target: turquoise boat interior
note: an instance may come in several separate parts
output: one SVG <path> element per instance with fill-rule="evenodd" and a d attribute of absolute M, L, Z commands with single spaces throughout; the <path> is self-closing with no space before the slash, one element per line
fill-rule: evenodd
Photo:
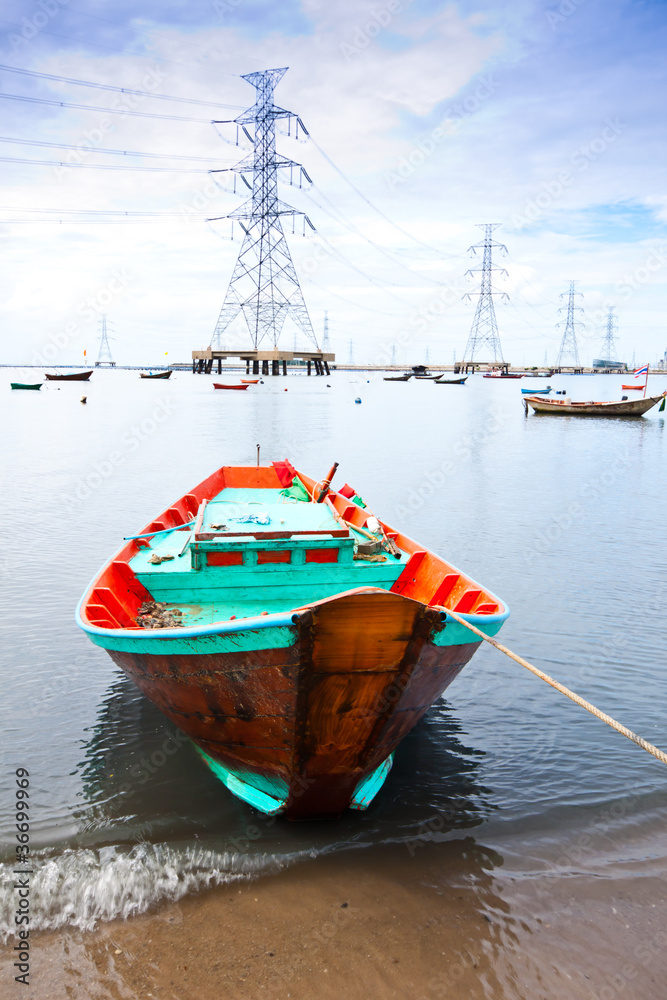
<path fill-rule="evenodd" d="M 303 502 L 277 489 L 225 488 L 206 503 L 195 526 L 149 537 L 129 564 L 139 582 L 149 591 L 154 600 L 180 608 L 183 626 L 200 625 L 285 611 L 359 587 L 378 587 L 390 591 L 405 567 L 410 555 L 401 549 L 398 557 L 383 551 L 366 558 L 357 550 L 369 542 L 368 533 L 344 522 L 330 503 Z"/>

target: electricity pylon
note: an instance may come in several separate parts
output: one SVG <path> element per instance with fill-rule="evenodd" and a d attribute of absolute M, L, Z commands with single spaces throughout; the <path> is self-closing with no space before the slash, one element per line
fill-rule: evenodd
<path fill-rule="evenodd" d="M 575 327 L 584 325 L 574 318 L 575 311 L 583 311 L 582 307 L 575 305 L 575 296 L 583 297 L 581 293 L 575 291 L 575 281 L 570 281 L 568 292 L 561 293 L 560 298 L 568 295 L 567 312 L 563 336 L 556 362 L 556 367 L 570 364 L 576 368 L 580 365 Z M 559 312 L 566 308 L 560 307 Z"/>
<path fill-rule="evenodd" d="M 601 359 L 608 362 L 618 362 L 616 346 L 616 328 L 617 318 L 614 314 L 614 307 L 609 307 L 606 330 L 602 338 Z"/>
<path fill-rule="evenodd" d="M 494 293 L 508 298 L 506 293 L 498 292 L 493 288 L 492 275 L 494 271 L 500 271 L 506 275 L 508 271 L 493 266 L 492 256 L 494 247 L 507 254 L 507 247 L 493 240 L 492 233 L 501 224 L 479 224 L 485 231 L 484 240 L 468 249 L 474 255 L 478 249 L 483 249 L 483 258 L 482 267 L 468 270 L 467 275 L 481 272 L 480 292 L 473 322 L 464 354 L 464 361 L 473 361 L 477 352 L 482 348 L 488 348 L 493 356 L 490 360 L 497 362 L 504 362 L 498 330 L 493 300 Z M 467 293 L 464 298 L 471 299 L 471 293 Z"/>
<path fill-rule="evenodd" d="M 280 119 L 293 119 L 294 114 L 273 104 L 274 89 L 288 68 L 280 68 L 247 74 L 242 77 L 256 88 L 255 104 L 233 120 L 253 143 L 253 151 L 231 169 L 251 191 L 251 198 L 224 218 L 238 221 L 244 233 L 240 251 L 211 341 L 211 347 L 221 349 L 225 331 L 240 313 L 245 318 L 254 350 L 266 339 L 275 350 L 288 315 L 304 335 L 319 350 L 316 338 L 283 230 L 281 220 L 283 216 L 303 216 L 304 236 L 306 223 L 315 230 L 308 217 L 278 198 L 278 170 L 288 168 L 292 179 L 296 167 L 299 180 L 311 181 L 301 165 L 276 152 L 276 122 Z M 305 129 L 297 117 L 297 128 Z"/>
<path fill-rule="evenodd" d="M 112 358 L 107 330 L 107 324 L 106 315 L 102 315 L 100 322 L 100 345 L 98 357 L 95 363 L 95 367 L 107 364 L 113 367 L 115 363 Z"/>

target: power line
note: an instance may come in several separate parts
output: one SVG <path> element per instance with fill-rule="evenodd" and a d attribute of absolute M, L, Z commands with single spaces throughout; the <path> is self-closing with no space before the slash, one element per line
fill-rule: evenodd
<path fill-rule="evenodd" d="M 162 115 L 157 113 L 135 111 L 121 108 L 108 108 L 78 104 L 26 96 L 0 93 L 0 98 L 38 104 L 82 110 L 100 112 L 106 114 L 118 114 L 174 121 L 191 122 L 206 124 L 211 124 L 211 120 L 191 117 Z"/>
<path fill-rule="evenodd" d="M 189 156 L 180 154 L 158 153 L 110 149 L 60 143 L 54 143 L 35 140 L 0 136 L 0 142 L 49 148 L 73 150 L 87 155 L 92 152 L 108 155 L 137 156 L 144 158 L 152 158 L 193 161 L 205 163 L 229 162 L 220 158 L 210 157 Z"/>
<path fill-rule="evenodd" d="M 69 209 L 30 208 L 11 206 L 0 206 L 0 211 L 10 211 L 29 213 L 54 214 L 63 215 L 67 214 L 98 215 L 107 215 L 129 217 L 129 216 L 148 217 L 181 217 L 183 213 L 178 213 L 155 211 L 147 211 L 143 212 L 137 211 L 113 210 Z"/>
<path fill-rule="evenodd" d="M 388 295 L 404 305 L 408 305 L 410 308 L 414 308 L 414 304 L 389 291 L 387 282 L 379 282 L 356 265 L 347 259 L 344 254 L 335 247 L 320 233 L 316 234 L 333 255 L 339 258 L 347 266 L 359 274 L 376 287 L 381 289 L 385 295 Z"/>
<path fill-rule="evenodd" d="M 66 219 L 60 218 L 38 219 L 0 219 L 0 225 L 31 224 L 49 224 L 72 225 L 113 225 L 117 224 L 121 225 L 148 222 L 154 223 L 169 222 L 178 216 L 174 216 L 168 217 L 147 219 L 149 218 L 89 219 Z"/>
<path fill-rule="evenodd" d="M 396 266 L 409 273 L 414 277 L 438 286 L 444 287 L 443 283 L 414 271 L 394 256 L 391 252 L 386 250 L 371 239 L 339 210 L 324 193 L 318 188 L 318 193 L 328 202 L 341 218 L 337 219 L 335 215 L 324 206 L 319 204 L 317 200 L 308 192 L 304 192 L 306 197 L 314 204 L 341 225 L 360 236 L 365 241 Z"/>
<path fill-rule="evenodd" d="M 207 170 L 201 168 L 165 167 L 148 167 L 140 165 L 134 165 L 75 163 L 53 160 L 41 160 L 24 158 L 0 156 L 0 162 L 13 162 L 23 164 L 93 169 L 118 170 L 154 172 L 209 174 Z"/>
<path fill-rule="evenodd" d="M 458 258 L 459 255 L 447 254 L 421 241 L 405 230 L 390 218 L 368 199 L 366 195 L 356 186 L 325 152 L 313 138 L 310 133 L 306 133 L 315 147 L 330 165 L 362 199 L 364 202 L 396 229 L 423 248 L 447 257 Z"/>
<path fill-rule="evenodd" d="M 234 110 L 239 110 L 238 106 L 231 105 L 191 98 L 178 97 L 111 85 L 103 84 L 34 71 L 2 64 L 0 64 L 0 70 L 69 84 L 102 90 L 175 102 L 201 105 Z"/>

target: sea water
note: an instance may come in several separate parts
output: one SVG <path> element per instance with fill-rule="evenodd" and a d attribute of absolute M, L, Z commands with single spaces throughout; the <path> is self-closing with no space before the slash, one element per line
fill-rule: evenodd
<path fill-rule="evenodd" d="M 370 863 L 380 844 L 403 843 L 406 869 L 422 843 L 466 838 L 471 876 L 478 867 L 527 871 L 532 865 L 562 873 L 618 865 L 639 857 L 664 868 L 667 801 L 664 766 L 501 654 L 485 645 L 399 748 L 388 781 L 366 813 L 346 813 L 339 821 L 297 824 L 266 818 L 232 796 L 215 778 L 189 743 L 74 624 L 74 609 L 89 580 L 129 535 L 222 464 L 255 464 L 259 443 L 262 463 L 285 458 L 318 480 L 338 460 L 336 484 L 351 483 L 377 515 L 434 550 L 505 600 L 513 612 L 500 637 L 504 643 L 663 749 L 667 749 L 665 496 L 667 492 L 667 443 L 664 414 L 626 420 L 538 416 L 525 413 L 519 388 L 530 380 L 501 382 L 472 375 L 465 386 L 438 386 L 429 381 L 384 382 L 378 373 L 335 371 L 328 377 L 269 377 L 244 392 L 213 391 L 213 377 L 177 371 L 169 381 L 140 380 L 135 370 L 96 370 L 89 383 L 46 383 L 39 393 L 10 391 L 9 382 L 26 374 L 0 368 L 1 463 L 0 570 L 1 603 L 0 930 L 13 932 L 16 770 L 29 772 L 32 927 L 87 926 L 216 884 L 253 877 L 337 851 L 364 850 Z M 620 376 L 555 376 L 550 383 L 576 399 L 620 399 Z M 667 389 L 667 377 L 651 376 L 651 394 Z"/>

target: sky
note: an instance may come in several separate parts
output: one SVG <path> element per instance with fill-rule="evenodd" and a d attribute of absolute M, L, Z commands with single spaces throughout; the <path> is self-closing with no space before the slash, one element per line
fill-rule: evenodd
<path fill-rule="evenodd" d="M 331 344 L 340 362 L 438 365 L 463 356 L 475 312 L 480 254 L 468 251 L 494 223 L 496 312 L 504 358 L 517 366 L 556 362 L 569 283 L 576 280 L 579 354 L 585 365 L 598 356 L 611 307 L 616 318 L 618 356 L 629 363 L 654 362 L 667 351 L 667 226 L 665 101 L 667 3 L 636 0 L 519 0 L 515 2 L 412 0 L 220 0 L 101 2 L 86 0 L 5 0 L 0 21 L 0 166 L 3 192 L 0 201 L 0 364 L 87 365 L 98 356 L 100 320 L 105 315 L 116 363 L 144 365 L 190 361 L 191 351 L 209 345 L 241 244 L 225 216 L 243 202 L 222 172 L 249 152 L 235 145 L 236 127 L 226 124 L 254 102 L 255 91 L 242 75 L 275 67 L 290 67 L 276 88 L 275 102 L 301 118 L 309 135 L 278 135 L 278 151 L 305 166 L 313 187 L 281 186 L 279 197 L 309 217 L 316 231 L 305 237 L 285 222 L 288 241 L 316 335 L 321 340 L 326 311 Z M 280 346 L 292 349 L 292 332 L 286 329 Z"/>

